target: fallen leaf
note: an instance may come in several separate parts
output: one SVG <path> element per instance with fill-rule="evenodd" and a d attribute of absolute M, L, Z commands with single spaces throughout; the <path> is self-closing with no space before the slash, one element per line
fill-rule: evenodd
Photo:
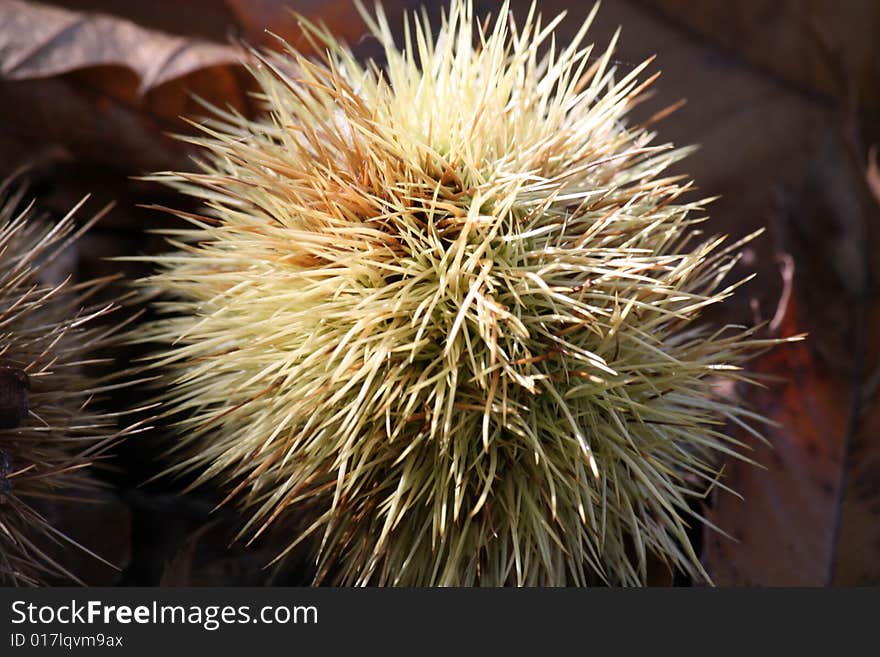
<path fill-rule="evenodd" d="M 790 199 L 777 231 L 783 246 L 795 255 L 795 290 L 779 330 L 786 336 L 808 328 L 808 341 L 776 348 L 753 364 L 755 372 L 779 380 L 766 391 L 749 394 L 752 407 L 778 424 L 766 431 L 768 446 L 742 435 L 738 437 L 755 445 L 750 457 L 767 468 L 763 471 L 742 463 L 728 462 L 725 483 L 743 495 L 743 501 L 719 492 L 710 515 L 713 521 L 734 537 L 735 543 L 708 529 L 704 534 L 704 561 L 717 585 L 808 586 L 878 584 L 880 577 L 880 408 L 867 392 L 871 387 L 866 364 L 876 363 L 880 333 L 880 308 L 872 306 L 878 271 L 877 258 L 866 245 L 876 244 L 880 225 L 880 208 L 871 196 L 852 142 L 835 130 L 817 156 L 799 192 Z"/>
<path fill-rule="evenodd" d="M 155 87 L 186 75 L 192 71 L 237 61 L 235 52 L 228 47 L 145 30 L 131 22 L 97 14 L 84 14 L 18 0 L 6 0 L 0 7 L 0 75 L 7 80 L 31 79 L 54 76 L 86 68 L 114 66 L 127 68 L 138 77 L 137 95 L 142 96 Z"/>
<path fill-rule="evenodd" d="M 74 10 L 104 13 L 127 19 L 142 26 L 171 33 L 198 37 L 224 43 L 231 39 L 242 39 L 253 45 L 265 45 L 274 46 L 276 42 L 269 32 L 279 35 L 293 43 L 300 41 L 301 32 L 295 14 L 299 14 L 314 22 L 322 22 L 342 38 L 352 41 L 358 40 L 364 30 L 364 25 L 352 0 L 189 0 L 183 3 L 172 0 L 152 0 L 148 2 L 120 2 L 116 0 L 47 0 L 47 4 L 59 6 Z M 416 0 L 392 1 L 383 3 L 393 24 L 397 22 L 403 7 L 416 8 L 420 5 Z M 298 48 L 307 44 L 297 43 Z"/>
<path fill-rule="evenodd" d="M 866 180 L 873 195 L 878 204 L 880 204 L 880 167 L 877 160 L 878 150 L 876 144 L 869 149 L 868 160 L 868 165 L 866 173 Z"/>
<path fill-rule="evenodd" d="M 728 494 L 718 494 L 709 518 L 733 538 L 733 540 L 708 528 L 704 533 L 703 561 L 715 584 L 719 586 L 822 586 L 830 581 L 834 542 L 834 523 L 837 516 L 849 400 L 847 380 L 840 373 L 829 370 L 816 356 L 809 338 L 803 342 L 777 347 L 754 365 L 754 373 L 780 377 L 783 381 L 773 383 L 771 389 L 750 395 L 751 407 L 779 424 L 765 431 L 768 446 L 743 435 L 736 436 L 754 446 L 748 456 L 763 467 L 731 459 L 725 464 L 724 483 L 740 493 L 743 500 Z M 782 336 L 802 330 L 804 323 L 796 301 L 791 301 L 783 323 Z"/>
<path fill-rule="evenodd" d="M 187 166 L 188 149 L 163 134 L 167 131 L 184 129 L 180 115 L 195 116 L 202 112 L 193 95 L 222 106 L 229 105 L 246 112 L 252 107 L 247 94 L 249 82 L 240 64 L 243 55 L 231 46 L 148 30 L 126 20 L 99 14 L 80 13 L 18 0 L 0 2 L 0 91 L 5 102 L 0 107 L 3 128 L 11 139 L 37 144 L 55 143 L 61 145 L 82 161 L 116 165 L 137 173 L 174 166 Z"/>

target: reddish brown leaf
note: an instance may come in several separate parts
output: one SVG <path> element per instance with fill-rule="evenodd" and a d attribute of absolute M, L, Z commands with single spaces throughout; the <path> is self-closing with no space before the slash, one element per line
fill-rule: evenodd
<path fill-rule="evenodd" d="M 798 194 L 789 200 L 776 229 L 782 246 L 794 254 L 796 291 L 781 326 L 784 335 L 809 328 L 809 341 L 772 351 L 755 364 L 756 372 L 777 377 L 782 382 L 750 398 L 756 409 L 779 424 L 766 433 L 772 448 L 757 444 L 753 458 L 768 468 L 764 472 L 743 464 L 729 463 L 725 481 L 744 496 L 744 502 L 721 493 L 711 514 L 714 521 L 737 538 L 736 544 L 707 531 L 704 558 L 717 585 L 848 585 L 880 582 L 880 445 L 878 429 L 880 407 L 869 399 L 870 379 L 866 364 L 877 362 L 880 310 L 872 307 L 872 289 L 876 289 L 878 262 L 874 250 L 880 228 L 880 209 L 870 194 L 855 144 L 845 130 L 831 131 Z"/>
<path fill-rule="evenodd" d="M 871 192 L 878 204 L 880 204 L 880 166 L 878 166 L 877 156 L 878 154 L 876 144 L 869 149 L 868 161 L 868 165 L 866 173 L 866 179 Z"/>
<path fill-rule="evenodd" d="M 736 461 L 727 462 L 724 481 L 742 494 L 744 500 L 725 493 L 718 496 L 711 518 L 736 540 L 731 540 L 713 531 L 705 532 L 704 561 L 716 585 L 755 586 L 816 586 L 828 583 L 834 547 L 834 520 L 837 516 L 849 400 L 847 381 L 840 373 L 827 369 L 816 356 L 812 344 L 808 341 L 777 347 L 755 365 L 755 372 L 781 377 L 782 382 L 752 396 L 752 407 L 780 424 L 765 433 L 771 447 L 750 440 L 755 450 L 748 455 L 767 469 Z M 790 335 L 804 326 L 795 301 L 789 304 L 782 328 L 783 335 Z"/>

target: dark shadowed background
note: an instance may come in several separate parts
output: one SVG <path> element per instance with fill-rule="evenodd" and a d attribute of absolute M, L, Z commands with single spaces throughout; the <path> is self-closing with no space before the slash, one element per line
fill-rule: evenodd
<path fill-rule="evenodd" d="M 615 64 L 624 72 L 655 54 L 650 72 L 663 71 L 650 97 L 633 111 L 639 119 L 686 101 L 657 126 L 659 143 L 698 144 L 700 149 L 676 168 L 695 179 L 703 196 L 716 196 L 707 230 L 739 237 L 764 226 L 768 231 L 749 246 L 739 273 L 758 273 L 713 319 L 736 322 L 769 321 L 769 335 L 811 334 L 806 342 L 768 352 L 753 363 L 754 370 L 778 377 L 765 389 L 748 394 L 754 407 L 780 423 L 768 432 L 772 450 L 746 436 L 764 470 L 739 463 L 726 464 L 725 483 L 743 493 L 743 501 L 726 493 L 709 500 L 709 516 L 732 536 L 694 529 L 707 569 L 718 585 L 856 585 L 880 583 L 880 311 L 880 178 L 872 146 L 880 143 L 880 3 L 875 1 L 789 0 L 605 0 L 590 35 L 601 49 L 622 26 Z M 0 176 L 23 173 L 42 211 L 61 217 L 87 192 L 93 212 L 112 200 L 117 206 L 78 246 L 68 265 L 80 278 L 124 270 L 130 278 L 146 273 L 136 265 L 105 261 L 106 257 L 162 250 L 163 241 L 142 231 L 173 224 L 167 216 L 138 204 L 186 205 L 168 190 L 131 178 L 157 170 L 192 168 L 187 148 L 166 134 L 191 130 L 179 117 L 201 113 L 191 94 L 251 113 L 250 82 L 231 43 L 276 44 L 268 29 L 295 44 L 303 42 L 289 7 L 329 25 L 365 57 L 377 52 L 350 0 L 57 0 L 44 3 L 0 0 Z M 164 439 L 161 427 L 131 441 L 97 473 L 107 485 L 101 501 L 72 513 L 60 506 L 47 510 L 58 525 L 120 566 L 119 573 L 70 551 L 62 557 L 91 584 L 183 585 L 306 584 L 308 569 L 300 554 L 273 570 L 264 569 L 284 538 L 269 536 L 249 547 L 234 539 L 241 522 L 232 507 L 211 513 L 218 498 L 204 490 L 183 494 L 184 480 L 145 481 L 161 469 L 156 446 Z M 579 26 L 593 4 L 548 0 L 538 4 L 545 17 L 569 12 L 556 35 L 563 44 Z M 384 0 L 392 24 L 417 1 Z M 689 584 L 657 567 L 651 578 L 655 584 Z M 477 2 L 480 13 L 497 12 L 501 3 Z M 511 10 L 524 15 L 530 2 L 513 0 Z M 121 396 L 106 403 L 123 407 L 130 400 Z M 428 9 L 438 16 L 442 3 L 431 0 Z M 119 367 L 139 354 L 122 354 Z"/>

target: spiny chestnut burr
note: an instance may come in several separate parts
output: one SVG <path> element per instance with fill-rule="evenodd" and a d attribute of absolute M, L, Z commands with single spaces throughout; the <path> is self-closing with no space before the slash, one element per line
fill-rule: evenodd
<path fill-rule="evenodd" d="M 0 583 L 31 585 L 62 581 L 80 581 L 78 576 L 59 561 L 56 546 L 75 547 L 98 557 L 54 526 L 43 511 L 58 502 L 76 506 L 97 486 L 86 470 L 110 448 L 112 444 L 135 427 L 118 429 L 118 415 L 100 410 L 95 398 L 120 383 L 112 383 L 113 375 L 95 378 L 89 371 L 104 355 L 112 340 L 117 323 L 104 321 L 118 305 L 94 300 L 110 280 L 104 279 L 75 283 L 69 278 L 59 281 L 50 273 L 55 262 L 98 217 L 78 229 L 74 215 L 80 206 L 56 223 L 49 222 L 30 206 L 22 205 L 23 190 L 0 200 Z"/>
<path fill-rule="evenodd" d="M 701 235 L 705 201 L 685 201 L 690 184 L 666 171 L 689 152 L 653 142 L 655 134 L 627 116 L 649 82 L 639 80 L 650 61 L 620 72 L 612 59 L 614 42 L 603 52 L 584 42 L 595 8 L 569 44 L 560 48 L 551 36 L 561 16 L 545 24 L 534 10 L 516 23 L 504 3 L 495 21 L 477 21 L 470 0 L 452 0 L 435 37 L 427 18 L 408 20 L 399 48 L 382 12 L 364 17 L 384 51 L 384 64 L 361 63 L 326 30 L 303 23 L 317 60 L 295 51 L 255 54 L 251 69 L 260 86 L 266 116 L 253 120 L 218 108 L 200 127 L 201 173 L 160 173 L 154 177 L 203 202 L 202 213 L 177 212 L 189 225 L 170 232 L 171 253 L 149 257 L 157 272 L 144 282 L 161 317 L 136 338 L 156 344 L 154 366 L 164 371 L 163 403 L 179 434 L 168 469 L 222 486 L 249 516 L 242 532 L 253 537 L 297 511 L 310 515 L 304 531 L 291 530 L 290 545 L 309 540 L 316 553 L 315 580 L 360 585 L 531 585 L 644 584 L 649 554 L 698 579 L 706 579 L 687 533 L 700 512 L 694 502 L 719 481 L 719 456 L 741 454 L 741 445 L 723 430 L 725 421 L 752 426 L 761 419 L 716 394 L 713 380 L 749 381 L 741 366 L 748 357 L 769 344 L 750 328 L 714 327 L 703 321 L 703 311 L 731 296 L 739 282 L 725 282 L 741 244 Z"/>

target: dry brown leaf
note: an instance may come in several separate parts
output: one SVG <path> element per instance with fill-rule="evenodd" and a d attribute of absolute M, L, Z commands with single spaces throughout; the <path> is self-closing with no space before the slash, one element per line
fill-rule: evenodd
<path fill-rule="evenodd" d="M 245 36 L 245 29 L 237 24 L 237 20 L 230 8 L 224 0 L 187 0 L 183 2 L 176 0 L 123 1 L 117 0 L 42 0 L 45 4 L 65 8 L 72 11 L 100 13 L 126 19 L 148 29 L 224 43 L 231 39 L 237 39 Z"/>
<path fill-rule="evenodd" d="M 762 471 L 743 464 L 729 463 L 725 482 L 744 496 L 744 501 L 719 493 L 711 513 L 712 520 L 735 537 L 734 543 L 708 530 L 705 534 L 704 560 L 717 585 L 795 586 L 848 585 L 880 583 L 880 408 L 870 393 L 869 363 L 877 363 L 880 331 L 880 308 L 873 307 L 879 262 L 869 245 L 876 244 L 880 227 L 880 208 L 871 197 L 854 144 L 840 131 L 831 132 L 798 193 L 788 203 L 777 230 L 783 247 L 791 251 L 797 264 L 795 293 L 782 323 L 783 336 L 808 328 L 808 341 L 774 350 L 755 363 L 755 371 L 782 380 L 767 390 L 750 396 L 754 408 L 779 424 L 766 433 L 772 448 L 756 443 L 753 458 L 768 469 Z"/>
<path fill-rule="evenodd" d="M 844 376 L 825 367 L 815 355 L 811 342 L 807 341 L 776 348 L 755 365 L 755 372 L 781 377 L 784 381 L 751 396 L 751 406 L 780 425 L 765 432 L 771 448 L 741 435 L 737 437 L 751 443 L 755 450 L 748 455 L 767 469 L 732 460 L 727 463 L 724 481 L 744 496 L 740 499 L 728 494 L 719 494 L 709 518 L 732 536 L 732 540 L 711 530 L 704 531 L 704 562 L 715 584 L 721 586 L 820 586 L 829 583 L 835 540 L 835 520 L 837 516 L 847 427 L 848 386 Z M 795 302 L 791 302 L 783 323 L 781 335 L 790 335 L 805 325 Z"/>
<path fill-rule="evenodd" d="M 876 162 L 874 150 L 870 148 L 867 174 L 863 175 L 864 165 L 857 145 L 850 134 L 849 169 L 858 189 L 857 205 L 863 217 L 863 255 L 866 268 L 863 307 L 857 316 L 863 327 L 864 337 L 856 342 L 852 353 L 855 375 L 854 394 L 858 395 L 853 406 L 844 473 L 845 490 L 842 496 L 834 565 L 831 584 L 847 586 L 880 584 L 880 398 L 877 393 L 880 386 L 880 305 L 877 301 L 880 283 L 880 196 L 876 182 Z"/>
<path fill-rule="evenodd" d="M 67 148 L 77 159 L 125 167 L 133 174 L 187 163 L 186 149 L 162 133 L 184 128 L 179 115 L 196 115 L 199 110 L 193 94 L 222 105 L 230 104 L 243 111 L 248 110 L 247 79 L 240 67 L 241 55 L 234 47 L 147 30 L 125 20 L 98 14 L 85 14 L 18 0 L 7 0 L 0 5 L 0 93 L 5 101 L 0 106 L 0 119 L 8 138 L 30 144 L 57 143 Z"/>
<path fill-rule="evenodd" d="M 137 94 L 142 96 L 155 87 L 204 68 L 237 62 L 236 52 L 229 47 L 146 30 L 130 22 L 98 14 L 84 14 L 17 0 L 6 0 L 0 7 L 0 75 L 7 80 L 22 80 L 54 76 L 88 68 L 112 66 L 130 69 L 138 78 Z"/>
<path fill-rule="evenodd" d="M 355 42 L 364 31 L 364 26 L 352 0 L 189 0 L 182 2 L 175 0 L 152 0 L 148 2 L 120 2 L 116 0 L 47 0 L 48 4 L 65 7 L 72 10 L 99 12 L 125 18 L 145 27 L 176 34 L 205 38 L 221 43 L 227 42 L 230 38 L 243 39 L 254 45 L 275 45 L 275 40 L 266 30 L 279 35 L 293 43 L 299 41 L 300 31 L 294 13 L 313 21 L 325 22 L 337 35 Z M 404 5 L 415 8 L 420 4 L 414 0 L 402 1 L 383 2 L 393 23 Z"/>

